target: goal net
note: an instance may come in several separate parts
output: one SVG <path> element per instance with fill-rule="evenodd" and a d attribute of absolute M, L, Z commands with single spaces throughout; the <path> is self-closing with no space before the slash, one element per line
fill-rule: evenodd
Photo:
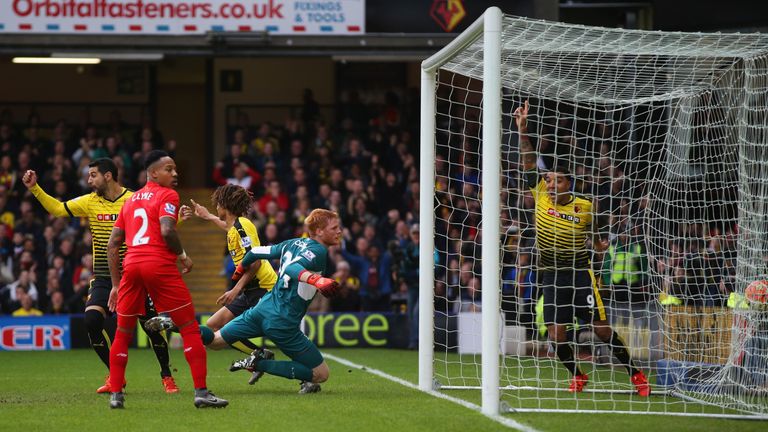
<path fill-rule="evenodd" d="M 653 32 L 590 27 L 501 16 L 501 32 L 489 32 L 487 21 L 478 21 L 449 46 L 423 63 L 422 138 L 422 195 L 421 220 L 434 234 L 422 236 L 421 284 L 435 289 L 421 297 L 420 385 L 447 391 L 480 390 L 490 411 L 562 411 L 768 417 L 768 313 L 764 306 L 744 299 L 744 289 L 751 281 L 768 279 L 768 35 Z M 543 295 L 548 283 L 558 292 L 579 293 L 585 269 L 591 270 L 597 290 L 594 295 L 565 302 L 560 295 L 554 308 L 576 363 L 589 380 L 582 393 L 569 393 L 572 378 L 549 339 Z M 626 366 L 618 359 L 616 340 L 599 338 L 591 321 L 567 310 L 586 303 L 596 318 L 603 313 L 639 371 L 643 371 L 651 386 L 651 397 L 639 397 Z M 545 183 L 532 183 L 523 167 L 522 141 L 529 140 L 541 180 L 556 167 L 567 167 L 571 190 L 552 196 Z M 519 131 L 513 113 L 528 102 L 527 131 Z M 539 210 L 530 185 L 536 184 L 553 205 Z M 556 249 L 555 266 L 545 255 Z M 571 317 L 564 324 L 560 310 Z"/>

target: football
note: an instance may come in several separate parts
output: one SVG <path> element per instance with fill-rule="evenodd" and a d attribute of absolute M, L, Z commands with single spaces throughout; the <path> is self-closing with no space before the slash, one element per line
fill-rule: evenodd
<path fill-rule="evenodd" d="M 747 287 L 745 291 L 745 296 L 747 300 L 753 303 L 765 304 L 768 303 L 768 280 L 758 280 L 750 283 Z"/>

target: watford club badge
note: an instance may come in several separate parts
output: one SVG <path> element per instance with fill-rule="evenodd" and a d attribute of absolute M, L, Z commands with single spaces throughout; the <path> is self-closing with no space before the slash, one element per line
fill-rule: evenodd
<path fill-rule="evenodd" d="M 430 15 L 440 26 L 445 32 L 451 32 L 463 19 L 466 15 L 466 10 L 461 0 L 434 0 L 430 11 Z"/>

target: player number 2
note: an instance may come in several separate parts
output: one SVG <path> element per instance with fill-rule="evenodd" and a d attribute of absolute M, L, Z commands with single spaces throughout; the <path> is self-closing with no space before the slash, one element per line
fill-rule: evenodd
<path fill-rule="evenodd" d="M 148 243 L 150 239 L 148 236 L 145 236 L 148 226 L 148 216 L 144 208 L 138 208 L 134 210 L 134 218 L 141 218 L 142 223 L 136 234 L 133 239 L 132 245 L 134 246 L 143 245 Z"/>

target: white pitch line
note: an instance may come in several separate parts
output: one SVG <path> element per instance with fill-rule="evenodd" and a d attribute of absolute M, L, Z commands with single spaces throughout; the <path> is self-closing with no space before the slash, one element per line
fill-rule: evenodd
<path fill-rule="evenodd" d="M 417 386 L 410 382 L 370 367 L 354 363 L 343 358 L 327 353 L 323 353 L 324 357 L 342 364 L 346 366 L 358 369 L 372 374 L 415 390 L 420 390 Z M 523 432 L 539 432 L 539 431 L 526 425 L 517 422 L 501 415 L 485 415 L 490 419 L 508 427 L 516 429 Z M 447 400 L 457 404 L 476 411 L 482 413 L 481 407 L 473 403 L 435 391 L 427 391 L 426 393 L 432 396 Z"/>

